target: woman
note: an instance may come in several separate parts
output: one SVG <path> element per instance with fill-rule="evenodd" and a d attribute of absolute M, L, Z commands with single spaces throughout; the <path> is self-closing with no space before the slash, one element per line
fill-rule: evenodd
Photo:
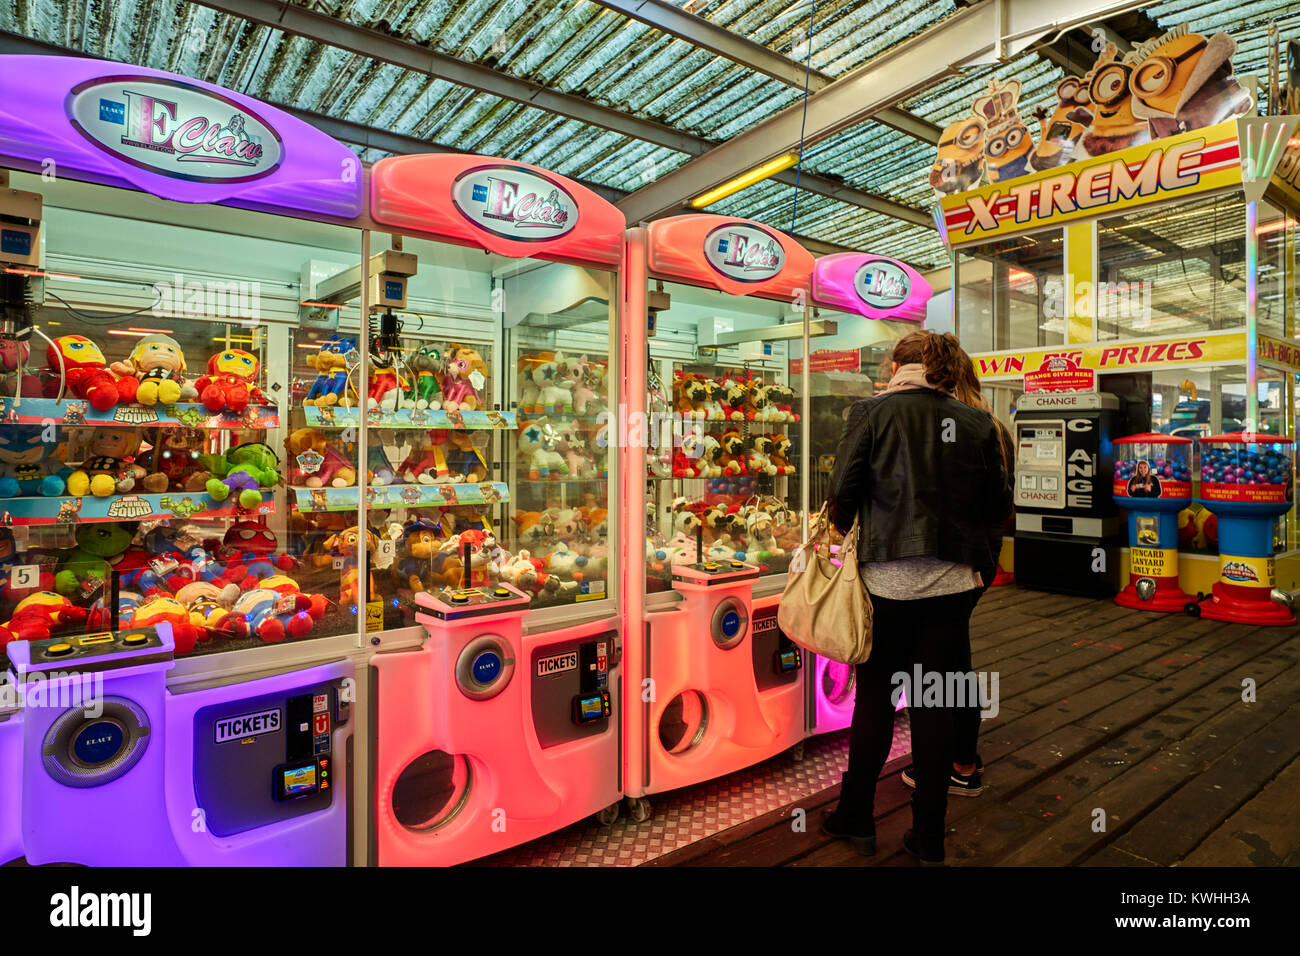
<path fill-rule="evenodd" d="M 948 794 L 973 797 L 981 794 L 984 767 L 977 751 L 979 730 L 982 719 L 982 709 L 977 703 L 954 716 L 954 754 Z M 993 415 L 991 406 L 984 396 L 972 362 L 963 350 L 964 363 L 953 395 L 962 403 Z M 981 586 L 972 592 L 972 609 L 992 584 L 998 570 L 998 560 L 1004 535 L 1009 531 L 1014 532 L 1013 518 L 1009 517 L 1004 524 L 990 529 L 990 550 L 995 562 L 991 566 L 975 567 L 981 578 Z M 1015 443 L 1007 427 L 993 417 L 1001 443 L 1004 466 L 1014 488 Z M 900 777 L 907 786 L 915 788 L 914 769 L 909 767 L 902 771 Z"/>
<path fill-rule="evenodd" d="M 974 592 L 983 581 L 975 570 L 995 565 L 989 532 L 1011 512 L 1011 493 L 998 432 L 990 415 L 951 398 L 968 360 L 953 335 L 918 331 L 906 336 L 895 345 L 889 388 L 875 397 L 854 403 L 839 446 L 827 498 L 831 520 L 842 533 L 859 520 L 859 557 L 863 579 L 875 608 L 872 657 L 857 668 L 857 692 L 850 741 L 849 765 L 839 805 L 823 826 L 831 836 L 849 838 L 860 853 L 875 853 L 874 791 L 892 743 L 895 692 L 903 677 L 936 675 L 949 687 L 948 675 L 970 673 L 968 622 Z M 912 801 L 913 827 L 904 837 L 904 846 L 924 863 L 941 864 L 950 767 L 954 753 L 954 708 L 951 701 L 926 704 L 917 687 L 908 694 L 916 785 Z"/>
<path fill-rule="evenodd" d="M 1129 481 L 1127 492 L 1130 497 L 1157 498 L 1161 496 L 1161 490 L 1159 480 L 1153 472 L 1150 463 L 1145 460 L 1139 460 L 1136 469 L 1136 473 Z"/>

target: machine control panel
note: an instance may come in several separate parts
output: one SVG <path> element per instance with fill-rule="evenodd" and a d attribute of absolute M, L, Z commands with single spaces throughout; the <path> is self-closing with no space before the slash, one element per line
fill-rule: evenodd
<path fill-rule="evenodd" d="M 18 671 L 39 671 L 52 668 L 67 669 L 105 670 L 150 662 L 169 657 L 175 648 L 171 638 L 150 627 L 126 629 L 116 633 L 107 632 L 46 638 L 34 641 L 15 641 L 8 646 L 7 653 Z"/>
<path fill-rule="evenodd" d="M 1017 507 L 1061 509 L 1066 508 L 1066 424 L 1064 420 L 1036 420 L 1016 423 L 1015 503 Z"/>
<path fill-rule="evenodd" d="M 673 571 L 675 576 L 690 583 L 705 586 L 759 578 L 760 573 L 758 567 L 736 560 L 729 561 L 708 561 L 685 565 L 674 566 Z"/>
<path fill-rule="evenodd" d="M 525 609 L 531 601 L 529 596 L 507 584 L 497 584 L 466 588 L 445 588 L 434 593 L 418 592 L 415 596 L 416 602 L 429 611 L 438 619 L 449 621 L 496 613 L 513 608 Z"/>

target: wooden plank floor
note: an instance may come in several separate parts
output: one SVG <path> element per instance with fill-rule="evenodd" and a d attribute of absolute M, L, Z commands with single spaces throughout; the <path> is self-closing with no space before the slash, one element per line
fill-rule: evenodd
<path fill-rule="evenodd" d="M 949 799 L 947 857 L 950 865 L 1107 866 L 1298 865 L 1300 855 L 1300 628 L 1262 628 L 1126 610 L 1108 602 L 1008 588 L 992 590 L 979 605 L 971 623 L 974 668 L 1000 675 L 1000 713 L 982 724 L 980 750 L 986 771 L 982 796 Z M 910 760 L 903 758 L 888 764 L 877 790 L 878 854 L 866 859 L 820 833 L 820 824 L 838 800 L 838 786 L 653 861 L 654 866 L 822 866 L 915 865 L 900 844 L 910 824 L 910 792 L 898 777 Z"/>

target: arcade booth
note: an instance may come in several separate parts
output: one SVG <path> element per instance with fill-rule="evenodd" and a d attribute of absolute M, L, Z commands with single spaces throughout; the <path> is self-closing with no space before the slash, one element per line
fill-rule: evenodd
<path fill-rule="evenodd" d="M 666 218 L 628 232 L 625 315 L 646 317 L 644 333 L 627 335 L 629 434 L 625 446 L 624 500 L 645 505 L 625 510 L 626 541 L 644 541 L 644 548 L 627 548 L 626 614 L 630 629 L 624 658 L 627 686 L 645 689 L 624 711 L 624 788 L 634 818 L 643 819 L 651 812 L 647 797 L 740 770 L 800 744 L 805 736 L 804 653 L 777 628 L 776 611 L 790 557 L 802 540 L 808 501 L 808 368 L 792 373 L 790 363 L 808 337 L 835 331 L 831 322 L 809 325 L 806 304 L 814 257 L 789 237 L 757 222 L 703 214 Z M 647 442 L 630 434 L 632 422 L 645 424 Z"/>
<path fill-rule="evenodd" d="M 582 185 L 534 166 L 481 156 L 425 154 L 383 159 L 371 169 L 368 198 L 376 245 L 410 261 L 407 300 L 378 320 L 384 355 L 399 385 L 367 410 L 317 405 L 335 429 L 366 422 L 376 479 L 363 497 L 378 549 L 389 541 L 388 557 L 374 561 L 375 627 L 369 637 L 374 741 L 371 772 L 374 806 L 369 860 L 377 865 L 452 865 L 504 850 L 591 816 L 612 823 L 620 808 L 620 562 L 616 489 L 620 480 L 615 404 L 623 362 L 617 303 L 625 222 L 619 210 Z M 356 508 L 356 488 L 326 492 L 325 513 Z"/>
<path fill-rule="evenodd" d="M 1152 591 L 1171 610 L 1182 592 L 1196 602 L 1220 580 L 1220 552 L 1261 558 L 1259 590 L 1294 589 L 1300 581 L 1300 554 L 1290 481 L 1292 445 L 1300 354 L 1294 347 L 1295 215 L 1300 206 L 1297 116 L 1258 116 L 1249 92 L 1232 77 L 1230 59 L 1214 70 L 1171 69 L 1170 49 L 1205 46 L 1192 26 L 1182 26 L 1121 55 L 1108 44 L 1087 73 L 1062 80 L 1039 143 L 1022 118 L 1019 81 L 993 79 L 967 120 L 973 150 L 964 159 L 945 146 L 932 172 L 940 231 L 951 252 L 953 324 L 998 414 L 1017 436 L 1016 533 L 1003 552 L 1019 583 L 1033 588 L 1133 598 Z M 1249 553 L 1224 539 L 1221 500 L 1206 492 L 1205 457 L 1232 459 L 1235 451 L 1220 439 L 1241 432 L 1262 459 L 1250 463 L 1272 489 L 1266 532 L 1253 532 Z M 1140 457 L 1172 493 L 1139 497 L 1126 492 Z M 1220 33 L 1212 49 L 1231 52 L 1232 40 Z M 1199 439 L 1199 448 L 1172 439 Z"/>
<path fill-rule="evenodd" d="M 360 270 L 365 239 L 353 221 L 363 210 L 361 165 L 351 150 L 285 113 L 230 90 L 153 70 L 85 58 L 0 57 L 0 115 L 2 319 L 0 328 L 0 753 L 0 857 L 36 864 L 139 865 L 343 865 L 349 861 L 360 626 L 349 547 L 354 519 L 326 523 L 297 509 L 294 485 L 355 484 L 365 442 L 356 433 L 317 440 L 306 424 L 297 377 L 318 348 L 315 315 L 302 292 L 304 276 Z M 357 304 L 338 302 L 332 314 L 361 325 Z"/>
<path fill-rule="evenodd" d="M 802 375 L 803 355 L 809 355 L 808 393 L 810 397 L 808 433 L 810 449 L 805 469 L 809 476 L 810 502 L 826 501 L 835 455 L 852 404 L 886 386 L 891 374 L 890 358 L 894 342 L 922 325 L 933 290 L 925 278 L 907 263 L 877 255 L 840 253 L 817 258 L 812 273 L 810 322 L 833 323 L 837 329 L 831 334 L 827 326 L 815 343 L 792 342 L 791 375 Z M 814 735 L 844 729 L 851 724 L 855 695 L 855 668 L 806 652 L 806 708 L 809 733 Z"/>

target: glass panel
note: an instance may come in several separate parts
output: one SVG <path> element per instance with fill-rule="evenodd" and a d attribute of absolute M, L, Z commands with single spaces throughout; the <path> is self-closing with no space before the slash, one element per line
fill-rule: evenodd
<path fill-rule="evenodd" d="M 1258 245 L 1257 328 L 1260 333 L 1277 338 L 1284 338 L 1287 260 L 1286 255 L 1288 235 L 1294 228 L 1295 221 L 1284 216 L 1281 210 L 1262 200 L 1258 205 L 1258 220 L 1256 229 Z"/>
<path fill-rule="evenodd" d="M 676 283 L 662 283 L 672 304 L 658 314 L 657 333 L 649 342 L 649 403 L 653 446 L 647 451 L 647 590 L 656 591 L 670 587 L 672 565 L 698 562 L 697 543 L 702 543 L 706 557 L 721 561 L 735 557 L 758 566 L 763 574 L 783 573 L 800 538 L 800 446 L 806 426 L 800 419 L 801 377 L 791 374 L 789 361 L 796 338 L 765 337 L 761 329 L 782 324 L 801 325 L 790 304 L 751 297 L 741 297 Z M 711 334 L 739 333 L 745 340 L 717 348 L 700 345 Z"/>
<path fill-rule="evenodd" d="M 610 500 L 611 460 L 608 437 L 613 377 L 610 348 L 614 290 L 613 274 L 567 264 L 526 262 L 503 281 L 505 321 L 514 376 L 512 400 L 520 424 L 508 451 L 514 496 L 513 517 L 506 530 L 507 548 L 513 556 L 505 575 L 534 595 L 534 606 L 569 604 L 611 596 Z"/>
<path fill-rule="evenodd" d="M 370 612 L 386 629 L 414 623 L 414 593 L 507 581 L 532 596 L 536 608 L 610 597 L 609 469 L 604 426 L 610 386 L 609 359 L 613 278 L 609 273 L 532 260 L 513 260 L 428 240 L 404 238 L 399 251 L 415 259 L 404 308 L 371 318 L 372 360 L 378 370 L 366 387 L 375 402 L 367 421 L 368 519 L 374 535 L 374 588 Z M 314 520 L 327 526 L 314 532 L 325 541 L 355 502 L 356 491 L 298 488 L 299 501 L 322 501 Z M 304 410 L 305 421 L 346 443 L 354 434 L 358 416 L 329 401 Z M 355 392 L 355 355 L 343 347 L 344 356 L 320 359 L 317 364 L 341 365 Z M 324 356 L 339 351 L 325 336 L 311 335 L 302 352 L 325 346 Z M 539 395 L 530 372 L 538 370 L 547 392 Z M 336 555 L 318 543 L 319 560 Z M 327 503 L 336 498 L 347 502 L 338 511 Z"/>
<path fill-rule="evenodd" d="M 970 353 L 1058 344 L 1064 343 L 1067 295 L 1063 283 L 1064 266 L 1062 232 L 1049 231 L 965 248 L 959 251 L 958 274 L 959 278 L 957 332 L 964 348 Z"/>
<path fill-rule="evenodd" d="M 1244 327 L 1246 292 L 1245 251 L 1245 208 L 1242 194 L 1234 193 L 1166 205 L 1098 222 L 1099 280 L 1108 284 L 1098 289 L 1097 326 L 1099 340 L 1187 334 Z"/>
<path fill-rule="evenodd" d="M 285 374 L 294 327 L 300 320 L 303 269 L 313 261 L 349 269 L 359 265 L 360 232 L 238 210 L 188 207 L 133 193 L 14 174 L 12 185 L 44 195 L 45 277 L 7 281 L 9 332 L 34 324 L 29 346 L 11 343 L 13 356 L 30 363 L 4 383 L 6 413 L 0 437 L 6 576 L 0 619 L 11 622 L 6 636 L 24 638 L 172 625 L 179 657 L 356 632 L 356 618 L 342 597 L 347 573 L 328 563 L 321 569 L 304 560 L 304 539 L 286 486 L 292 388 Z M 339 468 L 356 468 L 348 445 L 331 449 Z M 25 567 L 23 586 L 14 586 L 12 573 Z"/>

